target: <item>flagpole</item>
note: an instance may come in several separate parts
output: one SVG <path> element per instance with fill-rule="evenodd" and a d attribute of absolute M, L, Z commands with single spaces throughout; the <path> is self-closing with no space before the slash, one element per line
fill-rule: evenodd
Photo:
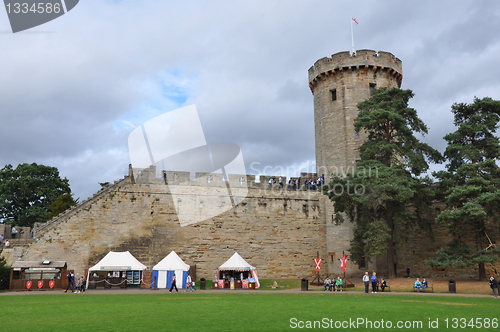
<path fill-rule="evenodd" d="M 353 25 L 353 19 L 351 16 L 351 37 L 352 41 L 351 56 L 353 56 L 355 52 L 354 46 L 354 42 Z"/>

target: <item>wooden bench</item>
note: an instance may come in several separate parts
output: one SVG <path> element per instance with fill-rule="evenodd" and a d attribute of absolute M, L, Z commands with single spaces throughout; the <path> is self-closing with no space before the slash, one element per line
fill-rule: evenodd
<path fill-rule="evenodd" d="M 432 281 L 427 280 L 428 284 L 425 291 L 422 290 L 422 285 L 420 290 L 418 290 L 413 284 L 412 287 L 414 292 L 434 292 L 433 283 Z"/>

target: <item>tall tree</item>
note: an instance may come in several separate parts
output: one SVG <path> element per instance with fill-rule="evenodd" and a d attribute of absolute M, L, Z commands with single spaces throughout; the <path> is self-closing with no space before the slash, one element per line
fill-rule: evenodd
<path fill-rule="evenodd" d="M 371 257 L 385 254 L 387 258 L 388 277 L 396 277 L 396 238 L 401 242 L 410 236 L 413 229 L 419 226 L 430 229 L 428 222 L 419 216 L 426 212 L 433 195 L 430 178 L 417 178 L 428 169 L 427 160 L 438 161 L 442 159 L 440 153 L 415 137 L 414 133 L 427 134 L 427 127 L 418 117 L 415 109 L 408 107 L 408 102 L 413 96 L 412 90 L 392 89 L 377 89 L 370 98 L 358 104 L 359 114 L 354 124 L 356 131 L 366 131 L 368 139 L 360 148 L 360 159 L 355 172 L 349 174 L 344 178 L 335 175 L 324 191 L 334 203 L 337 224 L 344 222 L 346 217 L 356 224 L 350 250 L 352 259 L 358 263 L 363 262 L 364 256 Z"/>
<path fill-rule="evenodd" d="M 444 193 L 443 198 L 447 208 L 438 215 L 436 221 L 447 226 L 454 240 L 445 248 L 439 250 L 436 257 L 428 261 L 429 265 L 445 267 L 464 267 L 477 264 L 480 280 L 487 280 L 485 263 L 497 261 L 499 252 L 491 244 L 487 233 L 492 234 L 499 223 L 500 209 L 500 170 L 497 163 L 500 158 L 500 140 L 495 134 L 499 126 L 500 116 L 500 102 L 487 98 L 480 99 L 474 98 L 473 104 L 458 103 L 452 104 L 452 112 L 454 116 L 454 124 L 459 128 L 454 132 L 443 137 L 449 143 L 444 154 L 447 161 L 446 171 L 436 172 L 435 176 L 441 180 L 440 186 Z"/>
<path fill-rule="evenodd" d="M 49 213 L 45 215 L 45 220 L 49 220 L 63 212 L 72 206 L 79 204 L 78 203 L 78 199 L 76 200 L 73 198 L 71 194 L 65 194 L 60 196 L 59 196 L 54 199 L 49 207 L 48 206 Z"/>
<path fill-rule="evenodd" d="M 40 165 L 35 163 L 29 164 L 20 164 L 14 169 L 11 165 L 7 165 L 0 170 L 0 218 L 7 224 L 32 227 L 35 222 L 43 222 L 45 216 L 49 211 L 49 207 L 57 196 L 71 193 L 69 184 L 67 179 L 61 179 L 57 168 L 48 166 Z"/>

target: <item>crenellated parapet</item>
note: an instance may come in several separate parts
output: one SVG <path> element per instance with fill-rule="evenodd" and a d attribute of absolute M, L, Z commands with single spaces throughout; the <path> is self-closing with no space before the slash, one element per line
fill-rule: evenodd
<path fill-rule="evenodd" d="M 402 66 L 402 61 L 389 52 L 369 50 L 358 50 L 355 54 L 355 56 L 351 56 L 350 52 L 340 52 L 333 54 L 330 58 L 326 57 L 320 59 L 315 62 L 313 66 L 309 68 L 308 74 L 309 80 L 309 86 L 314 95 L 314 89 L 319 82 L 324 80 L 331 76 L 335 75 L 341 72 L 367 68 L 375 71 L 386 72 L 393 76 L 398 81 L 398 85 L 401 85 L 403 75 Z"/>
<path fill-rule="evenodd" d="M 155 165 L 145 169 L 132 169 L 133 174 L 137 174 L 134 179 L 134 182 L 140 184 L 152 184 L 179 185 L 197 187 L 225 187 L 229 185 L 232 188 L 265 189 L 270 189 L 269 183 L 271 178 L 273 183 L 272 188 L 276 189 L 280 189 L 279 181 L 280 177 L 284 189 L 288 190 L 288 183 L 290 179 L 295 181 L 296 184 L 299 183 L 303 186 L 306 180 L 318 180 L 319 176 L 315 173 L 300 173 L 300 176 L 288 178 L 284 176 L 261 175 L 237 174 L 227 174 L 227 180 L 222 173 L 195 172 L 193 178 L 193 173 L 185 171 L 165 171 L 157 172 Z"/>

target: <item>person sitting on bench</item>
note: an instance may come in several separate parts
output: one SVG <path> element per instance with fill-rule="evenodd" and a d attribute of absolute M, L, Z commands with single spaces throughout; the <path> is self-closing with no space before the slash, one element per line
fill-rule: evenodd
<path fill-rule="evenodd" d="M 427 286 L 428 288 L 428 283 L 426 279 L 427 278 L 423 278 L 422 282 L 421 283 L 422 288 L 423 292 L 426 292 Z"/>
<path fill-rule="evenodd" d="M 414 283 L 414 288 L 416 291 L 420 291 L 422 286 L 422 285 L 418 277 Z"/>
<path fill-rule="evenodd" d="M 387 286 L 388 287 L 386 282 L 384 278 L 383 277 L 379 285 L 379 286 L 382 292 L 384 292 L 384 290 Z"/>
<path fill-rule="evenodd" d="M 330 278 L 328 276 L 324 281 L 324 291 L 331 291 L 331 284 L 332 282 Z"/>
<path fill-rule="evenodd" d="M 335 290 L 338 291 L 342 292 L 343 284 L 343 280 L 339 277 L 338 277 L 335 283 Z"/>

